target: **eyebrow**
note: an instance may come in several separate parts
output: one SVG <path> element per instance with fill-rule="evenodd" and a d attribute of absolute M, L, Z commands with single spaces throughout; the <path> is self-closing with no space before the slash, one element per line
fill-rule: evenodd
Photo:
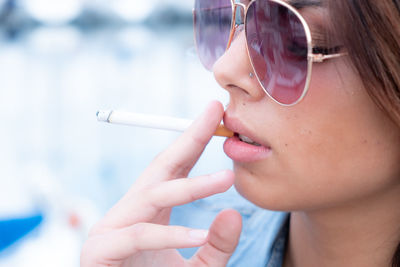
<path fill-rule="evenodd" d="M 320 7 L 323 5 L 322 2 L 324 0 L 288 0 L 288 3 L 293 6 L 293 7 L 297 9 L 301 9 L 307 7 Z"/>

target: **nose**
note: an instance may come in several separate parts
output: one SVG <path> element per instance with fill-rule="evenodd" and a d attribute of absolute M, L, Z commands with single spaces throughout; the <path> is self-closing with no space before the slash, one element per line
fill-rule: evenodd
<path fill-rule="evenodd" d="M 249 75 L 254 72 L 247 52 L 245 34 L 242 30 L 235 38 L 226 52 L 216 62 L 213 67 L 213 72 L 216 80 L 220 86 L 229 92 L 231 98 L 237 96 L 255 99 L 259 99 L 265 96 L 265 94 L 262 88 L 259 84 L 255 76 Z"/>

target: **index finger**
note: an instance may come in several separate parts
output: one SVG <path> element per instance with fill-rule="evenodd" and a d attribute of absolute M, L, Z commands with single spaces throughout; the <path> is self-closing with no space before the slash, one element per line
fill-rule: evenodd
<path fill-rule="evenodd" d="M 207 106 L 205 110 L 183 134 L 171 145 L 163 152 L 157 156 L 144 172 L 139 179 L 150 179 L 153 181 L 158 181 L 167 180 L 180 177 L 186 177 L 204 150 L 221 121 L 224 113 L 224 109 L 221 103 L 217 101 L 213 101 Z"/>

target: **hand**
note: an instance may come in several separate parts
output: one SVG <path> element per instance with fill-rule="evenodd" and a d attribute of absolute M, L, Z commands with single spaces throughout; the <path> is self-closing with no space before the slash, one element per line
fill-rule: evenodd
<path fill-rule="evenodd" d="M 158 155 L 121 200 L 108 212 L 104 218 L 93 227 L 81 253 L 81 267 L 104 266 L 136 266 L 140 267 L 153 266 L 160 267 L 177 266 L 210 266 L 214 267 L 225 266 L 237 245 L 242 227 L 240 214 L 233 210 L 227 210 L 220 213 L 216 218 L 208 231 L 191 229 L 184 227 L 168 225 L 172 207 L 185 204 L 208 196 L 226 191 L 233 185 L 234 175 L 232 171 L 224 171 L 210 175 L 187 179 L 188 174 L 199 158 L 221 120 L 224 112 L 222 105 L 218 102 L 212 102 L 206 110 L 180 138 L 165 151 Z M 191 259 L 187 260 L 181 257 L 176 248 L 198 247 L 202 246 Z"/>

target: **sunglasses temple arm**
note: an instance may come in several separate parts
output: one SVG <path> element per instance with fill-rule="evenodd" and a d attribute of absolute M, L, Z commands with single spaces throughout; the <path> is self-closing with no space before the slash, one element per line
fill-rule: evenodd
<path fill-rule="evenodd" d="M 337 58 L 347 55 L 349 54 L 345 53 L 338 53 L 336 54 L 329 55 L 317 54 L 311 54 L 312 62 L 317 63 L 321 63 L 325 61 L 326 60 Z"/>

